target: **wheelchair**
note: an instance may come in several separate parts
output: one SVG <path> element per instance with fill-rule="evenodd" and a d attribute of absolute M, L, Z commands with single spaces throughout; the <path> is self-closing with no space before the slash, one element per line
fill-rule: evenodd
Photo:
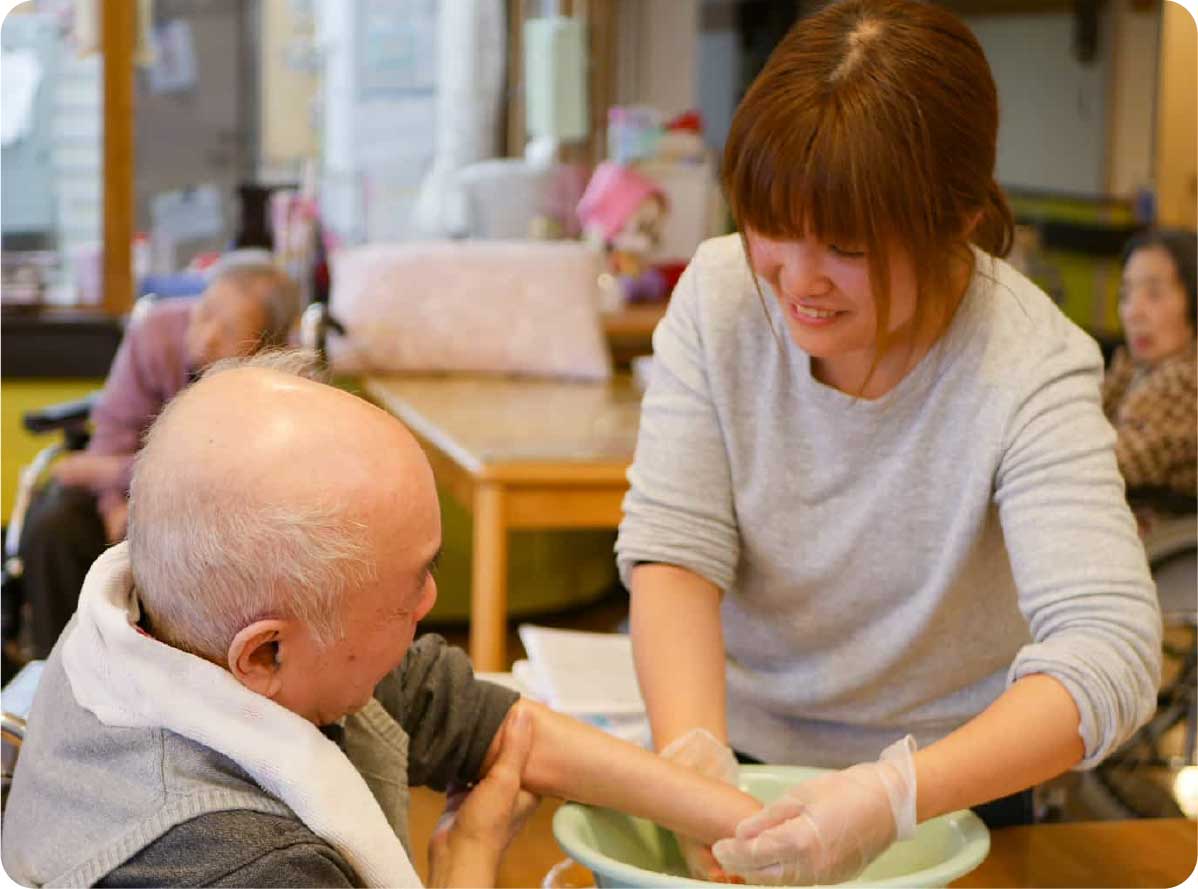
<path fill-rule="evenodd" d="M 31 505 L 49 468 L 56 459 L 66 453 L 86 449 L 90 436 L 88 418 L 99 396 L 97 392 L 80 399 L 28 412 L 23 417 L 23 427 L 35 434 L 61 433 L 61 439 L 40 450 L 32 462 L 22 470 L 18 481 L 13 510 L 5 533 L 2 578 L 0 583 L 0 635 L 3 639 L 3 678 L 6 682 L 14 671 L 29 660 L 29 639 L 23 630 L 29 626 L 28 607 L 23 583 L 24 569 L 21 554 L 22 537 Z"/>
<path fill-rule="evenodd" d="M 1154 714 L 1132 737 L 1094 769 L 1086 785 L 1088 802 L 1098 811 L 1113 818 L 1149 817 L 1190 814 L 1182 810 L 1176 795 L 1144 777 L 1147 770 L 1174 776 L 1183 768 L 1198 766 L 1198 516 L 1194 499 L 1152 491 L 1130 491 L 1128 497 L 1133 506 L 1152 507 L 1160 517 L 1143 540 L 1160 602 L 1165 631 L 1163 680 Z"/>

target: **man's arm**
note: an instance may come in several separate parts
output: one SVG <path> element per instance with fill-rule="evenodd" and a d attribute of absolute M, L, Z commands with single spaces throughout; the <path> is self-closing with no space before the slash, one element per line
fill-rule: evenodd
<path fill-rule="evenodd" d="M 469 659 L 462 649 L 447 645 L 441 637 L 430 634 L 418 638 L 409 649 L 400 667 L 384 678 L 375 691 L 376 698 L 409 735 L 408 780 L 412 786 L 425 786 L 444 792 L 452 785 L 474 783 L 484 773 L 483 762 L 510 709 L 519 697 L 515 692 L 491 683 L 475 679 Z"/>
<path fill-rule="evenodd" d="M 737 787 L 703 776 L 573 718 L 555 712 L 532 700 L 521 699 L 513 709 L 527 711 L 533 723 L 533 742 L 524 773 L 524 786 L 532 792 L 607 807 L 650 820 L 671 830 L 709 844 L 734 833 L 737 822 L 759 810 L 762 805 Z M 484 773 L 499 753 L 502 732 L 494 739 L 483 765 Z"/>
<path fill-rule="evenodd" d="M 761 808 L 757 802 L 733 786 L 709 779 L 581 722 L 522 698 L 517 706 L 531 714 L 533 742 L 523 776 L 528 791 L 614 808 L 650 820 L 707 844 L 733 833 L 737 821 Z M 409 782 L 443 790 L 451 783 L 474 782 L 487 773 L 499 754 L 505 725 L 518 698 L 514 692 L 475 678 L 464 652 L 431 635 L 416 640 L 400 668 L 385 679 L 376 690 L 376 697 L 409 733 Z"/>

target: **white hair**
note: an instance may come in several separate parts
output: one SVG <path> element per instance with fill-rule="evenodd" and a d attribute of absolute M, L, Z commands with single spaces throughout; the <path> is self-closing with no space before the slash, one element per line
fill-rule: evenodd
<path fill-rule="evenodd" d="M 262 332 L 262 344 L 268 347 L 284 347 L 300 313 L 300 289 L 292 278 L 269 259 L 258 255 L 260 251 L 234 251 L 226 256 L 216 267 L 209 280 L 210 285 L 221 280 L 244 290 L 258 301 L 266 316 L 266 324 Z"/>
<path fill-rule="evenodd" d="M 169 404 L 151 427 L 135 462 L 131 488 L 128 540 L 135 587 L 156 635 L 165 642 L 222 664 L 235 633 L 254 621 L 268 617 L 297 619 L 307 625 L 320 643 L 328 644 L 342 636 L 345 594 L 376 577 L 363 524 L 347 517 L 344 505 L 270 502 L 252 492 L 228 487 L 212 492 L 202 476 L 179 467 L 169 450 L 173 446 L 167 430 L 179 405 L 187 400 L 186 392 Z M 244 367 L 263 368 L 315 379 L 316 361 L 309 353 L 278 351 L 214 363 L 205 377 Z"/>

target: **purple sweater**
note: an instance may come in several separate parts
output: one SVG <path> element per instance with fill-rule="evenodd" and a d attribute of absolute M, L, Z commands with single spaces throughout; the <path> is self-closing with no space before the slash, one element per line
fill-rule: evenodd
<path fill-rule="evenodd" d="M 121 343 L 99 400 L 92 412 L 94 430 L 87 452 L 99 455 L 128 455 L 119 488 L 103 492 L 98 497 L 99 511 L 104 512 L 124 499 L 128 489 L 134 456 L 147 429 L 164 405 L 188 383 L 190 370 L 187 366 L 185 338 L 195 300 L 174 298 L 154 306 L 142 320 L 130 326 Z"/>

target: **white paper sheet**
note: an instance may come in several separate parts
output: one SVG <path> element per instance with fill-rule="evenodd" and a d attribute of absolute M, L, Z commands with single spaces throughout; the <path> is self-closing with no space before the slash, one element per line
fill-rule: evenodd
<path fill-rule="evenodd" d="M 577 715 L 599 715 L 610 717 L 644 714 L 644 706 L 636 679 L 629 636 L 624 635 L 562 630 L 526 624 L 519 627 L 519 633 L 537 677 L 539 686 L 547 696 L 549 705 L 558 711 Z"/>

